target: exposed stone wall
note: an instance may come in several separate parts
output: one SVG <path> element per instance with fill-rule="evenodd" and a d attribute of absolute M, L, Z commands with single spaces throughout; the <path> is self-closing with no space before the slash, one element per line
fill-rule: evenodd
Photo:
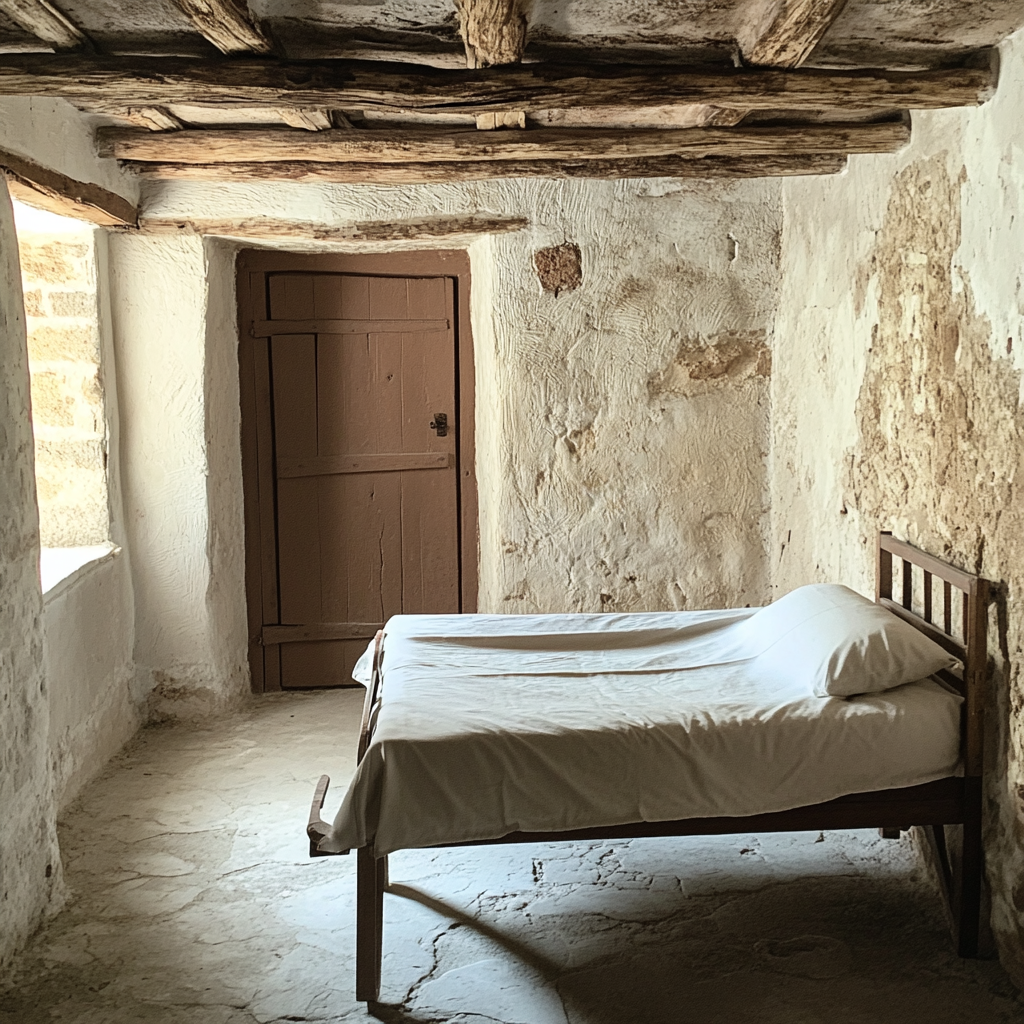
<path fill-rule="evenodd" d="M 58 889 L 61 873 L 56 841 L 55 816 L 48 750 L 49 712 L 43 665 L 42 600 L 38 571 L 39 537 L 33 470 L 33 450 L 27 346 L 17 246 L 12 211 L 5 184 L 0 184 L 0 810 L 0 968 L 36 925 Z"/>
<path fill-rule="evenodd" d="M 19 241 L 27 319 L 41 540 L 43 547 L 69 547 L 101 544 L 109 538 L 109 526 L 106 479 L 107 459 L 105 411 L 100 356 L 96 262 L 93 230 L 84 224 L 80 229 L 53 233 L 19 225 Z"/>
<path fill-rule="evenodd" d="M 855 157 L 846 177 L 787 182 L 783 187 L 785 218 L 782 292 L 774 344 L 773 403 L 773 581 L 778 593 L 809 581 L 834 578 L 871 592 L 875 532 L 889 528 L 921 547 L 998 582 L 989 640 L 993 671 L 988 727 L 985 825 L 988 875 L 993 895 L 993 920 L 1004 963 L 1019 984 L 1024 984 L 1024 691 L 1020 674 L 1024 629 L 1024 534 L 1022 371 L 1024 367 L 1024 299 L 1019 268 L 1024 245 L 1024 175 L 1018 117 L 1024 98 L 1024 38 L 1019 34 L 1004 44 L 1002 80 L 997 98 L 978 110 L 914 115 L 914 143 L 896 157 Z"/>

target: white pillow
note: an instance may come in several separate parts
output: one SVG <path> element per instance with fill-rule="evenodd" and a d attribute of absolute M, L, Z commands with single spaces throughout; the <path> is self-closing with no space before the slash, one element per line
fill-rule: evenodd
<path fill-rule="evenodd" d="M 841 585 L 819 584 L 800 587 L 737 625 L 750 656 L 757 658 L 756 670 L 803 685 L 818 696 L 847 696 L 881 691 L 928 677 L 939 670 L 957 667 L 959 662 L 932 640 L 890 611 Z"/>

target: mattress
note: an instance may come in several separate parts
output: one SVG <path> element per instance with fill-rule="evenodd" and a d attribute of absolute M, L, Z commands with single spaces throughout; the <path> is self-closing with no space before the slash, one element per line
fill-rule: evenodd
<path fill-rule="evenodd" d="M 787 679 L 763 677 L 739 640 L 737 626 L 757 609 L 725 611 L 604 615 L 489 616 L 395 616 L 386 624 L 380 705 L 373 736 L 322 849 L 337 852 L 370 845 L 377 856 L 402 849 L 498 838 L 514 831 L 559 831 L 636 822 L 767 813 L 823 802 L 851 793 L 916 785 L 959 773 L 960 696 L 933 678 L 853 698 L 817 697 Z M 369 649 L 353 673 L 360 682 L 370 682 Z"/>

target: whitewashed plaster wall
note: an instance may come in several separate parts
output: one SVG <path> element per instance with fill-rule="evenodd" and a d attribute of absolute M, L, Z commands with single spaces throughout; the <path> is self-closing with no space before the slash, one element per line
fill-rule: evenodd
<path fill-rule="evenodd" d="M 681 183 L 519 181 L 411 188 L 167 183 L 150 185 L 144 200 L 147 217 L 246 223 L 251 234 L 266 220 L 323 226 L 479 213 L 527 217 L 528 228 L 478 239 L 437 240 L 418 247 L 469 247 L 472 263 L 478 445 L 477 472 L 481 498 L 481 608 L 494 611 L 617 610 L 755 604 L 765 596 L 765 571 L 768 344 L 778 290 L 779 186 L 773 182 Z M 140 527 L 168 553 L 154 565 L 162 580 L 163 607 L 154 580 L 136 585 L 155 588 L 152 624 L 162 638 L 146 662 L 176 673 L 173 645 L 198 642 L 207 626 L 169 607 L 198 568 L 204 535 L 197 469 L 202 464 L 197 390 L 202 283 L 207 272 L 200 243 L 194 237 L 117 239 L 124 266 L 123 301 L 139 295 L 123 341 L 149 353 L 130 374 L 149 387 L 129 400 L 153 406 L 154 427 L 139 450 L 140 470 L 152 476 L 172 473 L 156 453 L 165 451 L 175 469 L 148 507 L 165 507 L 170 518 Z M 558 296 L 543 291 L 533 265 L 535 250 L 569 240 L 582 248 L 583 286 Z M 241 520 L 238 508 L 223 535 L 235 545 L 232 565 L 240 565 Z M 152 291 L 158 280 L 166 295 L 184 296 L 173 309 Z M 236 403 L 235 392 L 209 391 L 210 401 Z M 156 420 L 174 441 L 159 443 Z M 289 248 L 325 248 L 296 240 Z"/>
<path fill-rule="evenodd" d="M 0 970 L 31 931 L 59 892 L 61 874 L 55 827 L 56 811 L 49 757 L 49 706 L 43 660 L 42 599 L 39 571 L 38 514 L 35 495 L 26 328 L 13 215 L 5 183 L 0 186 L 0 806 L 4 820 L 0 832 Z"/>
<path fill-rule="evenodd" d="M 6 150 L 79 180 L 97 184 L 133 202 L 137 201 L 139 189 L 136 178 L 121 171 L 116 161 L 96 157 L 92 121 L 65 100 L 39 97 L 2 97 L 0 101 L 0 147 Z"/>
<path fill-rule="evenodd" d="M 1002 80 L 996 98 L 981 109 L 915 114 L 911 146 L 892 157 L 854 157 L 848 174 L 840 178 L 794 179 L 783 184 L 784 222 L 781 298 L 774 342 L 771 570 L 776 593 L 814 580 L 841 580 L 869 594 L 873 587 L 874 534 L 884 528 L 999 584 L 989 639 L 994 668 L 989 717 L 986 825 L 987 868 L 993 896 L 993 920 L 1004 963 L 1019 986 L 1024 984 L 1024 692 L 1020 673 L 1024 630 L 1024 533 L 1022 372 L 1024 368 L 1024 297 L 1020 269 L 1024 253 L 1024 154 L 1019 118 L 1024 102 L 1024 37 L 1019 33 L 1003 44 Z"/>
<path fill-rule="evenodd" d="M 247 688 L 244 576 L 240 548 L 242 531 L 233 250 L 195 237 L 151 237 L 115 235 L 110 238 L 110 278 L 122 432 L 122 476 L 125 496 L 127 545 L 131 554 L 136 614 L 135 651 L 138 694 L 150 700 L 149 717 L 200 717 L 238 698 Z M 211 389 L 216 401 L 206 401 Z"/>
<path fill-rule="evenodd" d="M 116 547 L 110 555 L 81 569 L 44 595 L 44 639 L 45 667 L 50 697 L 50 748 L 57 808 L 61 812 L 143 724 L 144 696 L 136 686 L 134 659 L 135 631 L 134 599 L 121 484 L 121 444 L 117 370 L 114 351 L 110 301 L 108 235 L 99 229 L 95 233 L 100 354 L 107 442 L 107 498 L 109 510 L 109 537 Z"/>

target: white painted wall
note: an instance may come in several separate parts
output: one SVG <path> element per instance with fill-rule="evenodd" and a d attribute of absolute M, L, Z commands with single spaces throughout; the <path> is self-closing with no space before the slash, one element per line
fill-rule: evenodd
<path fill-rule="evenodd" d="M 49 708 L 43 659 L 42 598 L 38 572 L 39 548 L 38 515 L 35 497 L 26 329 L 13 215 L 5 183 L 0 186 L 0 805 L 3 821 L 0 831 L 0 970 L 60 895 L 61 872 L 56 840 L 54 795 L 49 759 Z"/>
<path fill-rule="evenodd" d="M 120 170 L 116 160 L 97 158 L 93 138 L 93 121 L 64 100 L 38 97 L 2 97 L 0 101 L 0 148 L 16 154 L 81 181 L 95 183 L 135 203 L 138 197 L 138 185 L 135 177 Z"/>
<path fill-rule="evenodd" d="M 128 548 L 131 553 L 136 613 L 135 655 L 139 694 L 150 697 L 150 716 L 190 717 L 204 715 L 238 698 L 247 688 L 244 582 L 240 548 L 242 533 L 237 370 L 232 253 L 194 237 L 147 237 L 114 234 L 110 240 L 110 277 L 122 431 L 121 448 Z M 212 404 L 206 400 L 210 389 L 218 396 Z"/>
<path fill-rule="evenodd" d="M 841 580 L 869 594 L 873 586 L 873 547 L 875 530 L 886 528 L 1000 584 L 989 640 L 995 670 L 988 711 L 986 838 L 988 874 L 993 893 L 993 919 L 1004 963 L 1019 985 L 1024 984 L 1024 731 L 1021 659 L 1024 648 L 1024 496 L 1021 490 L 1024 418 L 1021 400 L 1024 363 L 1024 159 L 1019 117 L 1024 101 L 1024 33 L 1003 44 L 1002 80 L 996 97 L 981 109 L 915 114 L 912 145 L 896 156 L 854 158 L 845 177 L 786 181 L 782 190 L 785 212 L 781 293 L 776 327 L 773 385 L 772 570 L 776 592 L 815 580 Z"/>

